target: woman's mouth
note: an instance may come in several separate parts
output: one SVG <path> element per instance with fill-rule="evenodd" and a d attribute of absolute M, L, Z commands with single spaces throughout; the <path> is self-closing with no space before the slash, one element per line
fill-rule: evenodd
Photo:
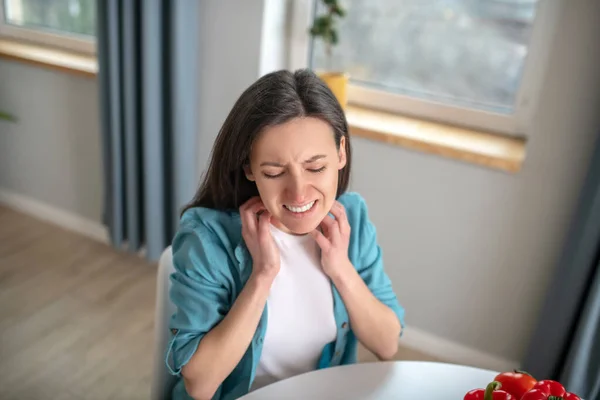
<path fill-rule="evenodd" d="M 316 200 L 311 202 L 310 202 L 303 205 L 296 206 L 288 205 L 284 205 L 285 208 L 289 211 L 295 214 L 303 214 L 308 212 L 313 208 L 317 201 Z"/>

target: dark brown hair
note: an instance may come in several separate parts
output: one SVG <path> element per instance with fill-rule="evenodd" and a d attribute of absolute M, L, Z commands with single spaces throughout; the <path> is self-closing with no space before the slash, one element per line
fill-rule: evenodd
<path fill-rule="evenodd" d="M 351 165 L 351 148 L 347 122 L 342 107 L 329 89 L 312 71 L 304 69 L 293 72 L 283 70 L 267 74 L 259 79 L 242 93 L 230 112 L 217 137 L 212 150 L 210 164 L 199 189 L 190 203 L 185 207 L 184 211 L 192 207 L 204 207 L 223 210 L 237 209 L 250 198 L 258 195 L 256 184 L 246 179 L 243 167 L 248 164 L 252 145 L 264 128 L 281 124 L 299 117 L 311 117 L 318 118 L 331 125 L 338 150 L 341 142 L 341 138 L 345 137 L 345 147 L 347 158 L 346 166 L 339 171 L 337 197 L 343 194 L 348 188 Z"/>

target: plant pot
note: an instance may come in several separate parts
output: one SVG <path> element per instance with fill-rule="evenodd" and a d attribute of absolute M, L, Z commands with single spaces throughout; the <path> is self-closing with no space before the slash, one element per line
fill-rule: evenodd
<path fill-rule="evenodd" d="M 337 99 L 343 109 L 345 109 L 347 105 L 347 90 L 349 78 L 349 74 L 344 72 L 322 72 L 318 74 L 319 78 L 324 81 L 333 93 Z"/>

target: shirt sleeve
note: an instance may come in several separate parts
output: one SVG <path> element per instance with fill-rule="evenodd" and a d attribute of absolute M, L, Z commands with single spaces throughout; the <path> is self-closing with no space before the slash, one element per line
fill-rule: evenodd
<path fill-rule="evenodd" d="M 175 272 L 171 276 L 170 298 L 176 310 L 170 321 L 169 327 L 171 334 L 171 339 L 166 352 L 166 364 L 171 374 L 179 376 L 181 372 L 182 367 L 186 365 L 197 349 L 200 341 L 208 332 L 224 318 L 230 308 L 230 287 L 225 273 L 228 269 L 229 259 L 223 246 L 214 233 L 205 228 L 200 230 L 182 227 L 174 238 L 172 247 Z"/>
<path fill-rule="evenodd" d="M 403 334 L 405 323 L 404 317 L 405 313 L 404 309 L 400 304 L 392 287 L 391 281 L 384 269 L 383 262 L 382 251 L 377 241 L 376 229 L 369 219 L 367 209 L 366 203 L 361 199 L 359 210 L 359 228 L 358 237 L 360 249 L 359 250 L 361 265 L 356 267 L 361 277 L 376 298 L 391 309 L 397 316 L 402 327 L 401 336 Z"/>

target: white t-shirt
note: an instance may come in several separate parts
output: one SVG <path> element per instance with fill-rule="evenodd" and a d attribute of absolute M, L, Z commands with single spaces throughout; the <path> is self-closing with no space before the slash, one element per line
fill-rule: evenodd
<path fill-rule="evenodd" d="M 268 319 L 262 352 L 251 391 L 289 377 L 315 370 L 324 347 L 336 339 L 336 325 L 333 309 L 333 297 L 330 279 L 323 272 L 320 263 L 320 250 L 318 245 L 310 235 L 299 236 L 288 234 L 271 226 L 272 235 L 280 251 L 281 259 L 280 270 L 272 285 L 267 302 Z"/>

